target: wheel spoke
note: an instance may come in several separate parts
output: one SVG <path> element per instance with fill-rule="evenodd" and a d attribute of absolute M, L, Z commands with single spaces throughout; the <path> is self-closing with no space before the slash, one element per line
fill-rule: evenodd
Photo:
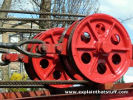
<path fill-rule="evenodd" d="M 54 37 L 52 33 L 51 35 L 52 43 L 55 44 L 57 43 L 57 41 Z"/>
<path fill-rule="evenodd" d="M 89 74 L 95 73 L 94 72 L 96 69 L 97 71 L 97 66 L 99 57 L 94 57 L 93 61 L 93 65 L 90 67 Z"/>
<path fill-rule="evenodd" d="M 93 46 L 80 45 L 79 44 L 76 48 L 78 49 L 76 50 L 95 50 L 97 49 Z"/>
<path fill-rule="evenodd" d="M 49 54 L 45 56 L 45 58 L 50 59 L 54 59 L 54 57 L 55 59 L 54 54 Z"/>
<path fill-rule="evenodd" d="M 109 67 L 109 71 L 110 70 L 112 74 L 116 75 L 115 69 L 113 68 L 108 60 L 106 60 L 108 66 L 107 70 Z"/>
<path fill-rule="evenodd" d="M 130 48 L 122 48 L 116 47 L 111 50 L 114 52 L 119 52 L 124 53 L 130 50 L 128 49 Z"/>
<path fill-rule="evenodd" d="M 64 79 L 67 80 L 68 80 L 66 74 L 64 70 L 63 75 Z"/>
<path fill-rule="evenodd" d="M 114 22 L 109 30 L 110 31 L 106 34 L 106 38 L 105 41 L 106 41 L 110 38 L 112 34 L 111 33 L 115 26 L 115 23 Z"/>
<path fill-rule="evenodd" d="M 88 23 L 87 23 L 91 32 L 92 32 L 92 34 L 97 41 L 98 41 L 98 36 L 97 32 L 95 32 L 90 22 L 88 20 Z"/>
<path fill-rule="evenodd" d="M 51 73 L 54 69 L 56 67 L 52 66 L 48 69 L 50 70 L 46 70 L 48 71 L 44 74 L 44 80 L 46 80 L 46 79 Z"/>

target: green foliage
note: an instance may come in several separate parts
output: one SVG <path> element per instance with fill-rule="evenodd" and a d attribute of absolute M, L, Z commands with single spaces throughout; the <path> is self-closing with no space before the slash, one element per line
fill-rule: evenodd
<path fill-rule="evenodd" d="M 24 81 L 28 79 L 28 75 L 26 74 L 23 75 L 19 73 L 14 72 L 10 78 L 10 80 L 14 81 L 13 80 L 15 81 L 16 80 L 24 80 Z M 25 88 L 9 88 L 11 89 L 7 89 L 11 92 L 23 92 L 28 90 Z"/>

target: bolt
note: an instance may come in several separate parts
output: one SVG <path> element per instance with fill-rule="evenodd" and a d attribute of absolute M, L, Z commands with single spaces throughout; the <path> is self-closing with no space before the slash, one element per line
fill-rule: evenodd
<path fill-rule="evenodd" d="M 111 39 L 112 43 L 116 45 L 119 44 L 120 40 L 120 39 L 119 35 L 115 34 L 111 36 Z"/>
<path fill-rule="evenodd" d="M 89 33 L 88 32 L 84 32 L 81 36 L 81 40 L 87 43 L 89 42 L 91 38 Z"/>

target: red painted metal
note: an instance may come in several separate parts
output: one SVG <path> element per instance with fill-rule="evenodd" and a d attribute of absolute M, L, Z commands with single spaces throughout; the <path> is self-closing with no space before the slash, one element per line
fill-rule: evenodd
<path fill-rule="evenodd" d="M 112 82 L 118 80 L 127 70 L 130 65 L 130 61 L 132 57 L 132 47 L 130 39 L 127 32 L 123 26 L 117 20 L 112 17 L 108 15 L 102 14 L 96 14 L 89 16 L 80 21 L 80 22 L 76 27 L 72 33 L 71 32 L 72 38 L 70 39 L 71 43 L 71 48 L 72 56 L 71 54 L 72 62 L 74 62 L 76 66 L 72 66 L 75 67 L 83 74 L 81 75 L 83 75 L 90 80 L 91 80 L 98 83 L 103 83 Z"/>
<path fill-rule="evenodd" d="M 132 46 L 132 58 L 130 62 L 130 67 L 133 67 L 133 44 Z"/>
<path fill-rule="evenodd" d="M 31 64 L 35 72 L 39 79 L 44 80 L 71 80 L 71 78 L 69 77 L 64 69 L 64 66 L 62 65 L 59 57 L 58 54 L 53 54 L 53 53 L 51 54 L 46 54 L 46 56 L 44 57 L 36 58 L 32 58 Z M 37 39 L 42 40 L 47 44 L 57 44 L 59 39 L 61 35 L 64 30 L 64 28 L 54 28 L 52 29 L 51 29 L 47 31 L 46 31 L 40 35 Z M 71 86 L 73 85 L 50 85 L 51 87 L 62 88 L 66 88 Z M 39 45 L 34 45 L 32 48 L 32 52 L 35 53 L 36 51 L 36 47 L 37 49 Z M 50 49 L 56 49 L 54 48 L 50 47 L 52 48 Z M 55 50 L 50 50 L 53 51 Z"/>
<path fill-rule="evenodd" d="M 26 55 L 15 53 L 6 53 L 2 55 L 2 61 L 6 61 L 5 62 L 7 61 L 12 62 L 21 62 L 28 63 L 28 57 Z"/>
<path fill-rule="evenodd" d="M 133 67 L 133 60 L 131 60 L 130 68 L 131 67 Z"/>

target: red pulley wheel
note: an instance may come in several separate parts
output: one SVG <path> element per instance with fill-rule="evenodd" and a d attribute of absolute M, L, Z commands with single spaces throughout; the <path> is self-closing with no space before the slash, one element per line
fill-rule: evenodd
<path fill-rule="evenodd" d="M 80 23 L 74 29 L 69 37 L 69 41 L 71 42 L 69 49 L 71 51 L 71 55 L 68 55 L 72 58 L 72 62 L 76 63 L 74 64 L 76 65 L 72 67 L 79 70 L 79 72 L 88 79 L 95 82 L 100 83 L 114 82 L 124 75 L 130 65 L 130 61 L 132 52 L 132 48 L 131 41 L 126 30 L 125 29 L 116 19 L 108 15 L 102 14 L 95 14 L 90 16 L 89 16 L 80 21 Z"/>
<path fill-rule="evenodd" d="M 32 66 L 34 71 L 32 72 L 35 72 L 37 77 L 42 80 L 71 80 L 71 79 L 67 74 L 64 69 L 64 66 L 61 64 L 58 54 L 46 54 L 46 56 L 45 57 L 35 58 L 31 58 Z M 64 30 L 64 28 L 54 28 L 49 30 L 48 30 L 42 33 L 41 34 L 37 39 L 44 41 L 45 43 L 52 44 L 57 44 L 59 39 L 62 34 Z M 67 85 L 61 84 L 63 85 L 50 85 L 51 87 L 60 88 L 67 88 L 73 86 L 71 85 Z M 38 44 L 37 44 L 32 47 L 32 52 L 35 53 L 36 51 L 36 47 L 37 49 Z M 35 40 L 36 38 L 36 37 L 34 38 Z"/>
<path fill-rule="evenodd" d="M 77 72 L 75 68 L 72 67 L 72 63 L 70 58 L 72 58 L 68 55 L 70 55 L 69 52 L 68 47 L 67 49 L 68 45 L 68 40 L 70 36 L 71 32 L 72 31 L 74 27 L 76 27 L 79 22 L 80 21 L 77 21 L 75 22 L 68 28 L 62 41 L 61 41 L 66 47 L 66 55 L 65 56 L 61 56 L 62 63 L 64 64 L 66 71 L 73 79 L 79 80 L 83 80 L 84 78 Z"/>

